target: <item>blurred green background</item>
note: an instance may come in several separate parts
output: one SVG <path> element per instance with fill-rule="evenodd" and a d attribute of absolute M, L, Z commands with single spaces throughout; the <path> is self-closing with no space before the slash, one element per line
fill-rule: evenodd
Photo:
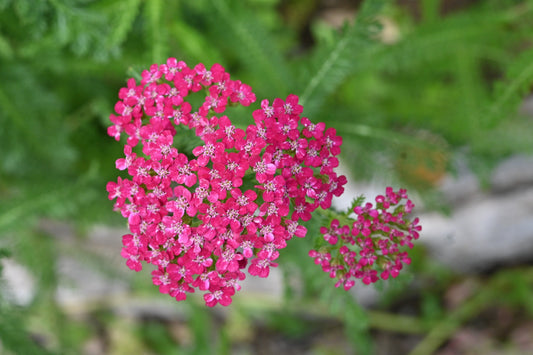
<path fill-rule="evenodd" d="M 378 180 L 417 192 L 428 210 L 448 208 L 435 188 L 447 173 L 454 173 L 454 157 L 462 155 L 481 182 L 486 182 L 493 167 L 508 156 L 533 153 L 532 119 L 518 110 L 533 85 L 533 1 L 492 0 L 480 1 L 424 0 L 372 1 L 324 0 L 100 0 L 0 0 L 0 260 L 16 263 L 32 274 L 34 296 L 22 304 L 0 292 L 0 352 L 10 354 L 219 354 L 309 353 L 313 354 L 380 353 L 385 333 L 397 353 L 431 354 L 465 322 L 477 318 L 488 307 L 513 311 L 526 307 L 532 313 L 531 267 L 503 269 L 473 279 L 455 274 L 428 258 L 423 247 L 414 248 L 412 268 L 379 293 L 380 301 L 370 310 L 362 308 L 351 296 L 333 286 L 307 255 L 320 220 L 309 225 L 310 238 L 293 241 L 281 256 L 281 301 L 244 294 L 228 309 L 206 310 L 199 298 L 178 304 L 152 287 L 148 270 L 138 274 L 128 271 L 120 257 L 122 217 L 113 211 L 105 189 L 106 182 L 117 178 L 114 161 L 122 155 L 122 146 L 106 135 L 108 117 L 126 80 L 154 63 L 164 63 L 169 56 L 186 61 L 189 65 L 221 63 L 233 77 L 251 85 L 259 100 L 298 94 L 304 105 L 304 115 L 335 128 L 344 138 L 343 158 L 353 177 L 360 181 Z M 69 308 L 57 298 L 64 255 L 82 261 L 85 267 L 127 284 L 121 298 L 91 299 Z M 441 294 L 451 286 L 471 281 L 470 294 L 453 312 L 446 308 Z M 103 237 L 94 237 L 95 226 L 117 227 Z M 409 312 L 398 312 L 398 302 L 410 305 Z M 129 312 L 121 311 L 120 305 L 130 304 Z"/>

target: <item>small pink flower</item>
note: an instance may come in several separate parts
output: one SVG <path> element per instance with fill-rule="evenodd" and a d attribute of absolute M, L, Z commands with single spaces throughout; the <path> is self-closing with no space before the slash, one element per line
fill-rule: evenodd
<path fill-rule="evenodd" d="M 228 306 L 232 301 L 231 296 L 233 296 L 235 292 L 234 288 L 230 287 L 222 287 L 224 288 L 217 289 L 205 294 L 204 297 L 207 306 L 212 307 L 219 303 L 224 306 Z"/>
<path fill-rule="evenodd" d="M 259 189 L 264 191 L 262 197 L 267 202 L 273 201 L 278 198 L 283 196 L 285 183 L 285 179 L 282 176 L 278 175 L 271 179 L 266 180 L 262 185 L 255 186 Z"/>
<path fill-rule="evenodd" d="M 268 277 L 270 270 L 270 266 L 274 267 L 278 265 L 278 264 L 268 259 L 260 259 L 256 258 L 252 260 L 252 264 L 250 265 L 249 270 L 250 274 L 264 278 Z"/>
<path fill-rule="evenodd" d="M 376 196 L 376 209 L 371 202 L 353 208 L 355 216 L 351 227 L 347 225 L 340 226 L 337 219 L 333 219 L 329 228 L 321 227 L 320 231 L 329 246 L 323 247 L 325 251 L 320 252 L 313 250 L 309 253 L 322 267 L 323 271 L 338 279 L 336 287 L 343 285 L 345 289 L 350 289 L 358 278 L 366 285 L 377 282 L 380 278 L 386 281 L 390 276 L 397 277 L 404 264 L 410 264 L 410 259 L 405 251 L 400 250 L 404 247 L 413 248 L 412 240 L 418 238 L 418 232 L 421 228 L 418 224 L 418 217 L 411 222 L 405 219 L 414 206 L 407 196 L 405 190 L 394 192 L 391 188 L 387 188 L 385 195 Z M 336 267 L 330 264 L 330 259 L 338 260 Z M 346 271 L 340 274 L 338 270 Z"/>

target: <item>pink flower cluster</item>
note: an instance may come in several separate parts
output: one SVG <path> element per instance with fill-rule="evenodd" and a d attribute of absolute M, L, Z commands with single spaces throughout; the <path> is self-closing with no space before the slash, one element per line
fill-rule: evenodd
<path fill-rule="evenodd" d="M 275 267 L 279 252 L 293 236 L 304 237 L 308 230 L 297 222 L 310 220 L 312 211 L 318 208 L 330 208 L 332 197 L 342 194 L 346 178 L 335 173 L 342 140 L 331 127 L 327 129 L 323 123 L 315 124 L 301 115 L 303 109 L 295 95 L 289 95 L 285 100 L 277 98 L 271 104 L 266 100 L 261 101 L 261 108 L 253 112 L 253 123 L 245 129 L 237 128 L 224 113 L 227 106 L 249 105 L 257 100 L 249 85 L 232 79 L 221 65 L 215 64 L 209 70 L 201 63 L 190 69 L 184 62 L 171 58 L 164 64 L 152 66 L 143 72 L 140 84 L 131 78 L 119 92 L 119 100 L 110 119 L 113 124 L 108 130 L 108 134 L 118 140 L 125 134 L 124 158 L 116 160 L 116 168 L 129 172 L 130 178 L 107 183 L 108 198 L 115 201 L 114 206 L 128 221 L 130 233 L 123 236 L 122 255 L 131 269 L 141 271 L 143 261 L 153 265 L 152 278 L 161 291 L 181 301 L 197 289 L 203 291 L 206 305 L 229 305 L 241 281 L 245 278 L 244 268 L 252 275 L 268 277 L 270 267 Z M 179 125 L 193 131 L 203 142 L 190 152 L 181 152 L 173 145 Z M 194 92 L 205 93 L 204 102 L 195 109 L 186 98 Z"/>
<path fill-rule="evenodd" d="M 324 272 L 329 273 L 330 277 L 338 279 L 335 288 L 343 284 L 344 289 L 348 290 L 355 285 L 355 280 L 360 279 L 367 285 L 375 282 L 380 279 L 387 280 L 389 276 L 397 277 L 404 264 L 409 264 L 411 260 L 405 251 L 400 251 L 403 246 L 413 247 L 412 241 L 418 239 L 421 228 L 418 217 L 411 221 L 406 218 L 412 211 L 414 205 L 408 198 L 404 188 L 395 193 L 391 187 L 387 187 L 385 196 L 381 195 L 376 197 L 376 207 L 371 203 L 354 207 L 355 218 L 350 225 L 341 225 L 338 219 L 333 219 L 329 228 L 321 227 L 320 231 L 323 236 L 322 246 L 309 252 L 309 256 L 314 258 L 315 264 L 320 265 Z"/>

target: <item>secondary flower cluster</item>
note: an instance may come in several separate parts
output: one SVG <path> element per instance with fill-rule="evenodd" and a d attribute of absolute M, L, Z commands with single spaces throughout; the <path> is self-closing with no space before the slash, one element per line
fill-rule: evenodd
<path fill-rule="evenodd" d="M 171 58 L 165 64 L 152 66 L 143 72 L 140 84 L 131 78 L 119 92 L 119 100 L 110 119 L 113 124 L 108 130 L 108 134 L 118 140 L 125 134 L 124 158 L 116 160 L 116 168 L 129 172 L 130 178 L 107 183 L 108 198 L 116 200 L 114 206 L 128 221 L 130 233 L 123 236 L 122 255 L 131 269 L 141 271 L 143 261 L 156 266 L 152 273 L 153 282 L 161 291 L 181 301 L 197 289 L 205 292 L 204 299 L 208 306 L 230 304 L 235 291 L 240 289 L 239 282 L 245 278 L 243 271 L 246 267 L 251 275 L 268 277 L 270 267 L 275 267 L 279 252 L 293 236 L 304 237 L 307 230 L 297 222 L 309 220 L 313 211 L 318 208 L 330 208 L 332 197 L 342 194 L 346 178 L 335 173 L 342 140 L 331 127 L 327 129 L 323 123 L 315 124 L 301 115 L 303 109 L 295 95 L 289 95 L 286 99 L 262 100 L 260 109 L 253 112 L 253 123 L 245 129 L 237 128 L 224 113 L 228 105 L 249 105 L 257 99 L 250 87 L 230 77 L 218 63 L 208 69 L 201 63 L 190 69 L 184 62 Z M 190 152 L 179 151 L 173 144 L 180 125 L 193 131 L 203 142 Z M 201 91 L 206 95 L 196 110 L 186 99 L 189 94 Z"/>
<path fill-rule="evenodd" d="M 391 187 L 387 187 L 385 196 L 381 195 L 376 197 L 376 207 L 371 203 L 367 203 L 363 206 L 356 205 L 353 209 L 355 216 L 351 225 L 341 225 L 338 219 L 333 219 L 329 228 L 321 227 L 320 231 L 325 242 L 322 246 L 309 252 L 309 256 L 315 259 L 315 264 L 321 265 L 323 271 L 329 273 L 330 277 L 337 279 L 336 287 L 343 285 L 344 289 L 348 290 L 355 285 L 355 280 L 360 279 L 367 285 L 376 282 L 380 278 L 386 280 L 389 276 L 397 277 L 404 264 L 409 264 L 411 260 L 405 251 L 401 251 L 401 247 L 413 247 L 412 241 L 418 238 L 421 227 L 417 218 L 410 222 L 407 217 L 415 206 L 408 198 L 405 190 L 401 189 L 395 193 Z"/>

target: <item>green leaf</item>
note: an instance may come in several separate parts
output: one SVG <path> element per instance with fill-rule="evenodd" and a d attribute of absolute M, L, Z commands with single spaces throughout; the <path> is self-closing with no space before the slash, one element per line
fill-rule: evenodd
<path fill-rule="evenodd" d="M 304 76 L 310 78 L 302 90 L 300 102 L 305 108 L 305 114 L 311 116 L 320 108 L 326 97 L 339 87 L 346 77 L 353 73 L 359 65 L 359 61 L 362 55 L 372 49 L 376 43 L 374 38 L 380 28 L 375 18 L 386 1 L 366 1 L 358 13 L 354 24 L 345 27 L 343 32 L 332 45 L 321 45 L 313 56 Z"/>
<path fill-rule="evenodd" d="M 531 87 L 533 83 L 533 48 L 521 53 L 519 57 L 512 61 L 506 72 L 505 78 L 496 84 L 494 92 L 494 100 L 486 112 L 484 119 L 488 127 L 494 126 L 495 123 L 500 121 L 516 111 L 518 106 L 526 95 L 530 93 Z"/>
<path fill-rule="evenodd" d="M 482 11 L 470 11 L 447 17 L 418 26 L 406 34 L 394 45 L 380 47 L 372 56 L 370 64 L 376 68 L 384 69 L 390 72 L 423 69 L 428 69 L 436 73 L 439 68 L 435 67 L 435 63 L 440 61 L 449 69 L 451 63 L 445 63 L 448 58 L 455 57 L 458 48 L 479 48 L 485 53 L 491 53 L 498 57 L 502 41 L 511 36 L 505 32 L 506 18 L 506 12 Z"/>
<path fill-rule="evenodd" d="M 140 0 L 130 0 L 124 1 L 116 1 L 116 5 L 112 7 L 113 10 L 116 14 L 116 19 L 113 21 L 114 25 L 107 39 L 107 46 L 110 48 L 122 44 L 131 30 L 140 8 Z"/>

